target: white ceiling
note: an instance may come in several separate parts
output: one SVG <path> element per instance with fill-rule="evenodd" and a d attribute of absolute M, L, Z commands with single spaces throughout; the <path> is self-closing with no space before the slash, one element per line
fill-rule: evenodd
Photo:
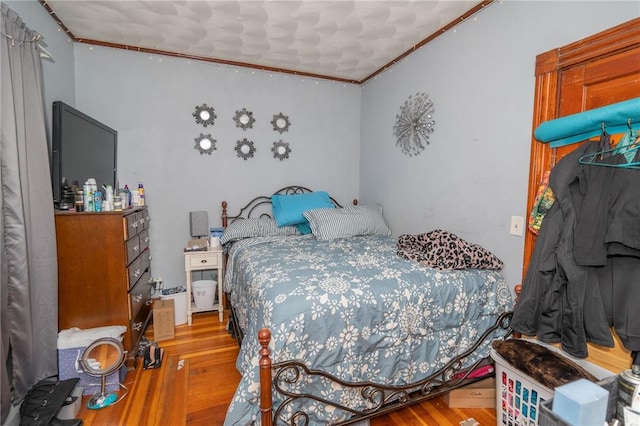
<path fill-rule="evenodd" d="M 428 39 L 432 38 L 474 12 L 476 8 L 493 1 L 429 0 L 185 0 L 40 0 L 76 41 L 161 52 L 181 56 L 317 76 L 339 80 L 362 82 Z"/>

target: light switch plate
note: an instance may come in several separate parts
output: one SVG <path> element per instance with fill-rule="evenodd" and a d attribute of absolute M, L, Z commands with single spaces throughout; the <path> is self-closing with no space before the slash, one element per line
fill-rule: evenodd
<path fill-rule="evenodd" d="M 524 217 L 520 216 L 512 216 L 511 218 L 510 233 L 512 235 L 518 236 L 522 236 L 523 234 L 524 221 Z"/>

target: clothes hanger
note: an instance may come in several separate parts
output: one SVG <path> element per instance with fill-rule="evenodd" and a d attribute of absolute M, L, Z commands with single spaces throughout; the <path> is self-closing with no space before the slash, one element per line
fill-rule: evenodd
<path fill-rule="evenodd" d="M 53 55 L 45 49 L 41 41 L 43 37 L 38 33 L 29 40 L 21 40 L 17 39 L 6 33 L 2 32 L 1 35 L 11 40 L 11 46 L 14 46 L 17 41 L 18 44 L 29 43 L 36 43 L 39 52 L 39 56 L 44 59 L 48 60 L 53 61 Z"/>
<path fill-rule="evenodd" d="M 617 152 L 625 156 L 627 162 L 632 162 L 636 152 L 633 152 L 633 148 L 636 143 L 638 139 L 638 133 L 633 131 L 631 124 L 631 119 L 629 118 L 627 122 L 628 129 L 624 136 L 617 145 Z"/>
<path fill-rule="evenodd" d="M 610 135 L 606 132 L 604 123 L 602 123 L 602 132 L 600 140 L 601 148 L 598 152 L 583 155 L 578 160 L 580 164 L 608 167 L 636 169 L 640 169 L 640 161 L 633 161 L 640 150 L 640 134 L 632 128 L 630 118 L 628 121 L 628 129 L 623 137 L 617 145 L 613 148 L 604 148 L 603 144 L 609 147 L 608 143 Z M 616 162 L 602 161 L 608 158 L 620 155 Z"/>

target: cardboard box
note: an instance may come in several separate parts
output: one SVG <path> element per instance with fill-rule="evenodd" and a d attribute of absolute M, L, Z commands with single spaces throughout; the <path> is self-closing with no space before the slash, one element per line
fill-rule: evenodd
<path fill-rule="evenodd" d="M 83 388 L 83 395 L 92 395 L 100 390 L 101 386 L 101 377 L 91 376 L 84 372 L 81 365 L 81 360 L 85 347 L 58 349 L 58 377 L 60 381 L 72 378 L 81 378 L 76 388 Z M 105 392 L 115 392 L 120 390 L 120 383 L 124 381 L 127 371 L 126 366 L 123 364 L 120 369 L 106 376 L 106 381 Z"/>
<path fill-rule="evenodd" d="M 490 377 L 460 388 L 454 389 L 444 396 L 445 401 L 450 408 L 495 408 L 496 400 L 496 383 L 494 377 Z"/>
<path fill-rule="evenodd" d="M 153 306 L 153 320 L 154 340 L 159 341 L 171 339 L 175 338 L 175 318 L 174 299 L 155 299 Z"/>

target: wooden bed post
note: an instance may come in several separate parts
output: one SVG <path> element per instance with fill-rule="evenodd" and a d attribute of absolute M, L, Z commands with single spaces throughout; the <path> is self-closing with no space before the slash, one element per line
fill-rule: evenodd
<path fill-rule="evenodd" d="M 222 222 L 222 227 L 225 228 L 226 228 L 228 224 L 227 221 L 227 203 L 226 201 L 222 201 L 221 206 L 222 204 L 222 212 L 221 216 Z"/>
<path fill-rule="evenodd" d="M 517 284 L 514 288 L 515 295 L 514 308 L 518 301 L 518 299 L 522 290 L 522 286 L 521 284 Z M 513 330 L 512 334 L 514 338 L 520 338 L 522 337 L 521 333 L 514 331 Z"/>
<path fill-rule="evenodd" d="M 271 339 L 271 335 L 270 330 L 266 328 L 262 328 L 258 333 L 258 337 L 261 348 L 259 352 L 260 356 L 259 364 L 260 386 L 260 401 L 261 421 L 263 426 L 273 426 L 273 421 L 272 385 L 272 362 L 270 358 L 270 350 L 268 346 Z"/>

